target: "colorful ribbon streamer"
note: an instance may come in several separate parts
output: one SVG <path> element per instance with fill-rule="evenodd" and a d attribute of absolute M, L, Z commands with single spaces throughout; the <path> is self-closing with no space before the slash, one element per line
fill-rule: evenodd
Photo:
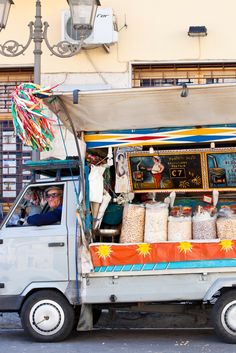
<path fill-rule="evenodd" d="M 23 83 L 17 86 L 12 94 L 12 102 L 11 111 L 12 113 L 15 132 L 26 146 L 30 146 L 33 150 L 44 151 L 52 149 L 52 142 L 54 139 L 54 134 L 51 125 L 51 120 L 43 113 L 44 109 L 42 99 L 51 96 L 53 87 L 49 88 L 41 88 L 40 86 L 33 83 Z"/>

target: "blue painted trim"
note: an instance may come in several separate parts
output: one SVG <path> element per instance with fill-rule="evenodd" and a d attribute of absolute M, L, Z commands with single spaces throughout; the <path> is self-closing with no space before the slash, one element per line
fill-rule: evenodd
<path fill-rule="evenodd" d="M 85 198 L 86 210 L 89 210 L 90 208 L 89 191 L 89 168 L 87 164 L 86 163 L 84 167 L 85 181 Z M 90 213 L 88 212 L 86 212 L 85 219 L 85 230 L 87 231 L 91 229 L 92 227 L 92 218 Z"/>
<path fill-rule="evenodd" d="M 131 271 L 131 270 L 133 266 L 134 265 L 125 265 L 122 270 L 123 271 Z"/>
<path fill-rule="evenodd" d="M 164 128 L 166 127 L 157 128 L 137 129 L 116 130 L 98 131 L 100 132 L 94 131 L 85 132 L 85 135 L 104 134 L 148 134 L 157 133 L 161 132 L 162 133 L 179 130 L 185 130 L 189 129 L 196 128 L 196 126 L 177 126 L 179 127 Z M 202 127 L 207 128 L 236 128 L 236 124 L 222 124 L 218 125 L 205 125 Z"/>
<path fill-rule="evenodd" d="M 153 270 L 156 264 L 145 264 L 143 268 L 143 271 Z"/>
<path fill-rule="evenodd" d="M 170 137 L 170 141 L 174 140 L 176 142 L 204 142 L 220 140 L 225 140 L 233 138 L 236 139 L 236 136 L 232 134 L 232 135 L 223 136 L 214 134 L 210 135 L 199 135 L 180 137 L 181 138 L 175 137 Z M 163 141 L 167 141 L 169 140 L 165 140 Z"/>
<path fill-rule="evenodd" d="M 196 261 L 170 262 L 168 268 L 169 269 L 176 269 L 195 268 L 210 268 L 229 267 L 235 267 L 236 265 L 236 259 L 223 259 L 221 260 L 205 260 Z"/>
<path fill-rule="evenodd" d="M 132 271 L 141 271 L 144 265 L 142 264 L 135 264 L 134 266 L 133 264 Z"/>
<path fill-rule="evenodd" d="M 184 137 L 180 138 L 174 137 L 170 137 L 158 142 L 162 142 L 166 144 L 174 143 L 178 144 L 185 143 L 195 143 L 212 142 L 223 141 L 228 142 L 226 141 L 231 141 L 231 142 L 236 140 L 236 136 L 234 135 L 221 136 L 219 135 L 197 135 L 199 136 Z M 118 145 L 126 147 L 126 143 L 130 144 L 134 143 L 142 143 L 137 141 L 132 141 L 127 139 L 127 141 L 120 141 L 122 140 L 115 142 L 116 141 L 110 142 L 105 141 L 107 140 L 103 140 L 100 142 L 87 142 L 87 148 L 99 148 L 112 146 L 116 146 Z M 143 144 L 145 144 L 145 141 L 143 141 Z M 149 143 L 152 141 L 148 141 Z M 155 142 L 152 143 L 155 144 Z"/>
<path fill-rule="evenodd" d="M 117 272 L 138 271 L 140 272 L 145 271 L 152 271 L 180 269 L 185 269 L 208 268 L 217 268 L 232 267 L 236 267 L 236 259 L 223 259 L 219 260 L 201 260 L 189 261 L 169 262 L 151 263 L 143 264 L 125 265 L 107 266 L 95 267 L 95 272 Z"/>
<path fill-rule="evenodd" d="M 167 269 L 168 265 L 168 263 L 162 262 L 163 263 L 159 263 L 155 265 L 154 270 L 163 270 Z"/>
<path fill-rule="evenodd" d="M 106 146 L 115 145 L 119 145 L 125 143 L 125 141 L 121 142 L 123 141 L 119 141 L 115 142 L 115 141 L 110 142 L 102 140 L 101 142 L 96 142 L 90 141 L 92 142 L 86 142 L 87 148 L 90 147 L 90 148 L 93 147 L 93 148 L 98 147 Z"/>

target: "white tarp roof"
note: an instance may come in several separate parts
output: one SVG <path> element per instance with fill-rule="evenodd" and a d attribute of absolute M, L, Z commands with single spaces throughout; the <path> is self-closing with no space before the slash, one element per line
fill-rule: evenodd
<path fill-rule="evenodd" d="M 182 87 L 142 88 L 115 90 L 91 91 L 79 91 L 78 104 L 73 104 L 73 92 L 58 92 L 54 94 L 60 97 L 72 119 L 76 130 L 79 131 L 99 131 L 166 127 L 196 126 L 222 124 L 232 124 L 236 123 L 236 84 L 216 84 L 212 85 L 206 85 L 188 86 L 188 97 L 181 97 Z M 59 114 L 60 118 L 70 130 L 70 125 L 65 116 Z"/>

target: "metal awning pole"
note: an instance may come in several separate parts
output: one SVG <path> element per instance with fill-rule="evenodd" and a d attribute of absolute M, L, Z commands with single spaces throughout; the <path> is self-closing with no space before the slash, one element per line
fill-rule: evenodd
<path fill-rule="evenodd" d="M 73 134 L 74 137 L 77 150 L 79 159 L 79 164 L 81 175 L 80 174 L 81 180 L 81 184 L 82 198 L 82 202 L 83 210 L 86 216 L 86 211 L 85 192 L 85 187 L 84 170 L 84 166 L 80 149 L 76 132 L 73 122 L 63 102 L 60 98 L 61 97 L 57 97 L 57 99 L 59 102 L 61 109 L 66 116 L 70 124 Z"/>

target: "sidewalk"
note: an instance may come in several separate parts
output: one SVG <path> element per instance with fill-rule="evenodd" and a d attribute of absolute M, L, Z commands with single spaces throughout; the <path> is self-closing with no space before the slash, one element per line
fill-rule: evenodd
<path fill-rule="evenodd" d="M 0 316 L 0 329 L 20 329 L 21 327 L 21 322 L 19 317 L 18 314 L 14 313 L 1 313 Z"/>

